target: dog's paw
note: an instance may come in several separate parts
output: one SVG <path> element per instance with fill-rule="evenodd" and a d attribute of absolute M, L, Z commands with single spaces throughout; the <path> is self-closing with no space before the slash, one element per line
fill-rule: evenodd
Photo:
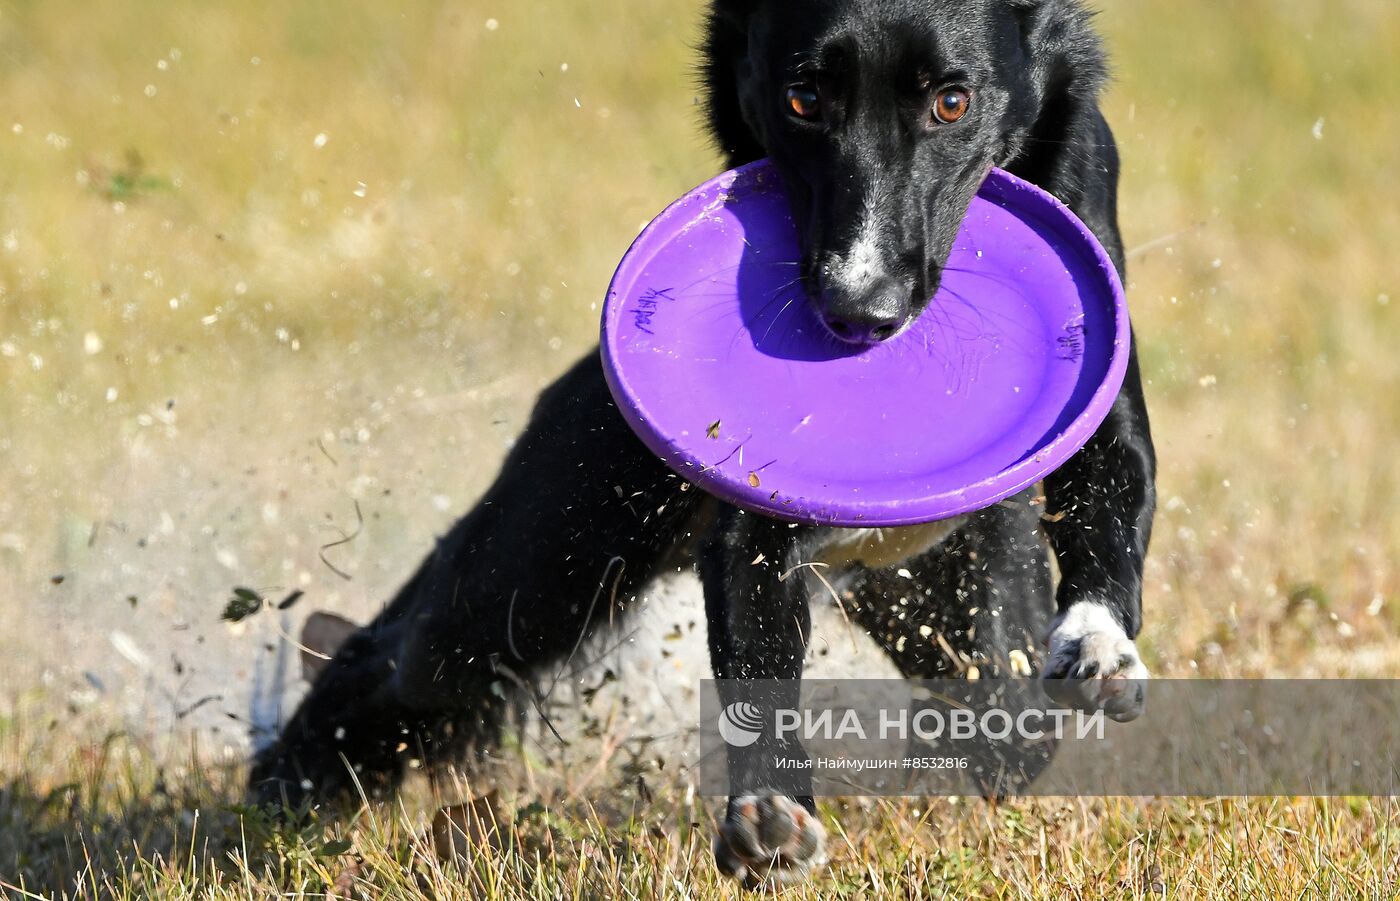
<path fill-rule="evenodd" d="M 801 804 L 787 796 L 778 794 L 738 796 L 730 800 L 726 818 L 714 840 L 714 852 L 717 865 L 724 874 L 739 880 L 749 887 L 784 886 L 798 883 L 826 863 L 826 832 L 819 819 Z"/>
<path fill-rule="evenodd" d="M 1124 722 L 1137 718 L 1144 711 L 1148 674 L 1135 645 L 1106 606 L 1092 602 L 1080 602 L 1073 605 L 1053 622 L 1049 640 L 1048 662 L 1042 675 L 1044 689 L 1054 700 L 1069 707 L 1092 712 L 1101 709 L 1113 720 Z"/>

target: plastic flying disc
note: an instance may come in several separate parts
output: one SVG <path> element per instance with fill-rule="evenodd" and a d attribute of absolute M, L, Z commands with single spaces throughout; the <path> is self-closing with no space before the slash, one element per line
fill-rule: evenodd
<path fill-rule="evenodd" d="M 633 243 L 614 276 L 603 311 L 601 348 L 605 373 L 620 410 L 646 445 L 686 479 L 741 507 L 787 520 L 845 526 L 893 526 L 938 520 L 989 506 L 1041 480 L 1081 448 L 1105 418 L 1124 377 L 1129 351 L 1129 320 L 1120 281 L 1106 253 L 1084 225 L 1053 196 L 1007 173 L 993 169 L 969 208 L 934 299 L 904 334 L 866 349 L 838 342 L 820 323 L 799 279 L 799 240 L 781 178 L 762 160 L 723 174 L 680 198 L 650 223 Z"/>

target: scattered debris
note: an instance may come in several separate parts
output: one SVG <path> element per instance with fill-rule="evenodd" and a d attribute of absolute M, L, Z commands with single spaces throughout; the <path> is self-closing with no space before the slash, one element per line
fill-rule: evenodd
<path fill-rule="evenodd" d="M 342 530 L 340 539 L 321 545 L 318 551 L 318 558 L 334 573 L 347 581 L 352 581 L 353 577 L 348 573 L 338 568 L 327 559 L 325 551 L 351 542 L 358 537 L 363 529 L 364 521 L 363 515 L 358 501 L 354 501 L 354 506 L 357 522 L 355 531 L 351 533 L 346 533 Z"/>
<path fill-rule="evenodd" d="M 153 667 L 150 657 L 143 651 L 139 647 L 131 637 L 125 633 L 118 630 L 110 633 L 109 640 L 116 651 L 132 664 L 143 670 L 149 670 Z"/>
<path fill-rule="evenodd" d="M 260 611 L 265 603 L 264 598 L 254 590 L 244 587 L 234 587 L 233 596 L 226 604 L 221 617 L 223 621 L 231 623 L 239 623 Z"/>
<path fill-rule="evenodd" d="M 284 611 L 289 609 L 295 604 L 304 596 L 305 592 L 299 589 L 293 591 L 285 598 L 277 604 L 278 611 Z"/>

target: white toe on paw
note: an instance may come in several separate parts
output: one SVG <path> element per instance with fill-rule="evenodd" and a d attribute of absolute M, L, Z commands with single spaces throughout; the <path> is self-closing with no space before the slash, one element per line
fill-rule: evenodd
<path fill-rule="evenodd" d="M 1073 605 L 1055 620 L 1050 633 L 1048 660 L 1043 675 L 1046 691 L 1059 702 L 1082 709 L 1103 710 L 1113 719 L 1123 721 L 1135 719 L 1145 707 L 1145 683 L 1149 676 L 1136 647 L 1108 608 L 1100 603 L 1082 602 Z"/>
<path fill-rule="evenodd" d="M 751 886 L 770 885 L 791 885 L 799 882 L 826 863 L 826 832 L 819 819 L 799 803 L 783 794 L 742 795 L 731 800 L 725 820 L 714 840 L 715 859 L 722 872 Z"/>

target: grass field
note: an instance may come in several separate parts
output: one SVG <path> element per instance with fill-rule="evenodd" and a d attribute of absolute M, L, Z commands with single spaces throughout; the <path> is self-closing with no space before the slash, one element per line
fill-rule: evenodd
<path fill-rule="evenodd" d="M 437 861 L 422 830 L 438 800 L 459 800 L 460 785 L 293 836 L 237 814 L 239 766 L 214 730 L 150 729 L 139 673 L 121 691 L 94 668 L 116 627 L 145 646 L 136 658 L 235 659 L 242 638 L 217 628 L 217 605 L 230 584 L 306 587 L 326 607 L 371 611 L 490 476 L 535 389 L 589 346 L 610 269 L 644 220 L 719 166 L 700 129 L 692 72 L 698 3 L 372 3 L 367 0 L 166 4 L 133 0 L 0 0 L 0 530 L 0 880 L 15 897 L 316 897 L 351 886 L 364 897 L 708 897 L 725 894 L 707 863 L 712 806 L 694 800 L 674 773 L 628 773 L 585 785 L 523 762 L 516 788 L 492 804 L 503 824 L 462 867 Z M 1179 676 L 1394 676 L 1400 673 L 1400 473 L 1393 450 L 1400 436 L 1400 125 L 1399 6 L 1388 0 L 1116 0 L 1099 17 L 1116 63 L 1106 107 L 1125 158 L 1121 211 L 1131 255 L 1130 290 L 1161 462 L 1162 507 L 1149 563 L 1143 648 L 1153 672 Z M 840 818 L 832 876 L 794 897 L 1189 898 L 1394 897 L 1398 848 L 1389 800 L 1096 800 L 850 804 Z M 348 583 L 316 561 L 325 529 L 344 528 L 373 499 L 360 542 L 339 551 Z M 182 704 L 248 675 L 235 667 L 205 671 Z"/>

